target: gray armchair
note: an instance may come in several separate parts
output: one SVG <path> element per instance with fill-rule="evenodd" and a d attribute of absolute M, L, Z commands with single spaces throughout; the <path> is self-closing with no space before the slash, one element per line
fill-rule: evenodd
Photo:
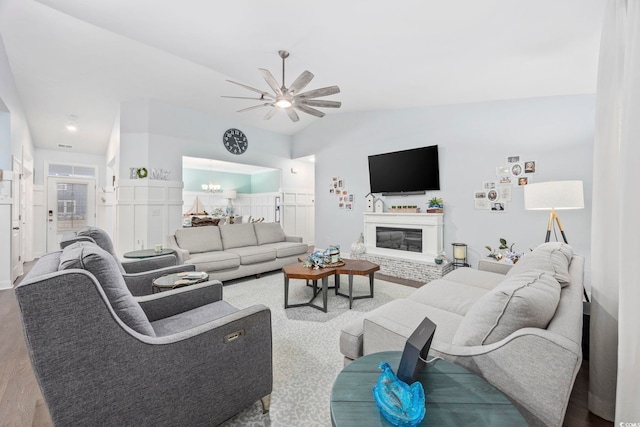
<path fill-rule="evenodd" d="M 166 255 L 150 258 L 121 262 L 115 253 L 114 247 L 110 236 L 103 230 L 97 227 L 85 227 L 77 231 L 72 231 L 63 234 L 60 244 L 61 250 L 77 241 L 88 242 L 92 242 L 110 254 L 116 261 L 119 269 L 132 294 L 136 296 L 148 295 L 152 293 L 152 282 L 155 278 L 174 273 L 189 271 L 195 271 L 195 266 L 191 265 L 176 265 L 177 259 L 175 255 Z"/>
<path fill-rule="evenodd" d="M 202 425 L 211 426 L 218 425 L 259 400 L 267 412 L 272 388 L 272 351 L 270 310 L 262 304 L 239 310 L 222 300 L 223 287 L 219 281 L 213 281 L 142 297 L 132 297 L 112 256 L 93 244 L 77 243 L 59 252 L 44 255 L 15 289 L 31 361 L 53 421 L 55 425 Z"/>

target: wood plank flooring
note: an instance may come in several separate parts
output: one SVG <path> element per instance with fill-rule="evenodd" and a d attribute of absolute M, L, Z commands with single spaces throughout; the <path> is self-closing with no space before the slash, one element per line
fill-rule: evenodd
<path fill-rule="evenodd" d="M 1 290 L 0 295 L 0 427 L 25 427 L 29 426 L 46 427 L 53 425 L 39 388 L 29 360 L 21 324 L 17 302 L 14 295 L 13 290 Z M 588 375 L 588 362 L 584 362 L 579 373 L 570 400 L 563 427 L 612 427 L 613 423 L 608 422 L 590 413 L 587 409 Z M 396 280 L 387 276 L 375 275 L 380 279 L 398 282 L 409 286 L 418 287 L 421 283 L 404 280 Z"/>

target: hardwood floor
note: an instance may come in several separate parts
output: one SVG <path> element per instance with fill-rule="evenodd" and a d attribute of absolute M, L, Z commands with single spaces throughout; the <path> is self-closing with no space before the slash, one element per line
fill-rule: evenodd
<path fill-rule="evenodd" d="M 0 294 L 0 427 L 13 426 L 17 427 L 28 426 L 52 426 L 52 422 L 40 391 L 30 363 L 22 330 L 17 301 L 12 290 L 2 290 Z M 613 423 L 604 420 L 588 412 L 587 407 L 588 377 L 588 362 L 584 362 L 578 374 L 568 407 L 563 427 L 613 426 Z M 375 275 L 379 279 L 397 282 L 410 286 L 418 287 L 421 283 L 408 280 L 396 280 L 387 276 Z"/>

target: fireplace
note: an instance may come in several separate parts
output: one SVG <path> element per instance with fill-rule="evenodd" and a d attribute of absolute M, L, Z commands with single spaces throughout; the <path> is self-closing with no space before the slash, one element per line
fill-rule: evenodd
<path fill-rule="evenodd" d="M 376 240 L 375 244 L 377 248 L 383 248 L 400 250 L 401 251 L 422 252 L 422 230 L 419 228 L 406 228 L 382 226 L 376 226 Z"/>
<path fill-rule="evenodd" d="M 368 254 L 433 263 L 436 256 L 444 254 L 443 243 L 443 214 L 439 213 L 432 214 L 426 213 L 390 213 L 364 212 L 364 233 L 366 250 Z"/>

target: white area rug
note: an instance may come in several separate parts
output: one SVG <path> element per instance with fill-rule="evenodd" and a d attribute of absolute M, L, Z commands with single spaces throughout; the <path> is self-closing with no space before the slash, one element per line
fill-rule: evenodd
<path fill-rule="evenodd" d="M 256 304 L 264 304 L 272 310 L 273 357 L 274 380 L 270 412 L 264 416 L 259 402 L 225 423 L 224 427 L 239 426 L 287 426 L 331 426 L 329 405 L 331 390 L 334 380 L 343 367 L 343 357 L 339 350 L 339 337 L 342 327 L 376 307 L 394 299 L 405 297 L 413 292 L 415 288 L 375 279 L 374 299 L 354 300 L 352 311 L 348 307 L 348 299 L 334 294 L 334 290 L 329 289 L 328 314 L 310 307 L 304 307 L 284 309 L 284 279 L 282 272 L 268 274 L 259 279 L 230 281 L 225 284 L 223 294 L 226 301 L 240 309 Z M 303 280 L 290 280 L 289 303 L 306 302 L 311 298 L 312 290 Z M 369 291 L 368 277 L 354 276 L 354 295 L 366 295 Z M 348 279 L 343 275 L 341 282 L 341 293 L 348 293 Z M 314 302 L 322 306 L 322 299 L 320 295 Z M 333 286 L 333 279 L 329 278 L 329 285 Z"/>

